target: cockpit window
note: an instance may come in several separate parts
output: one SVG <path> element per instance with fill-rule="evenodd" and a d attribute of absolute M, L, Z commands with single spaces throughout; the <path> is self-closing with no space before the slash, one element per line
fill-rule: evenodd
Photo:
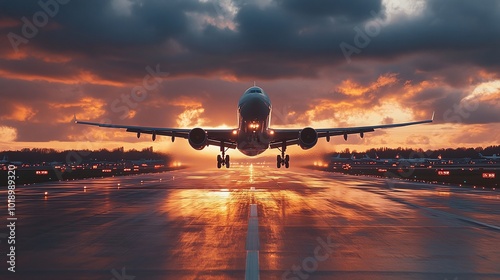
<path fill-rule="evenodd" d="M 252 88 L 246 91 L 248 92 L 245 93 L 258 93 L 263 94 L 263 93 L 262 89 L 258 88 Z"/>

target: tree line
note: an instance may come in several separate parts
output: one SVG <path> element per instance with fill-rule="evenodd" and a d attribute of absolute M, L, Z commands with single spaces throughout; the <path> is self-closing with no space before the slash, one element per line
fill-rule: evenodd
<path fill-rule="evenodd" d="M 49 163 L 54 162 L 58 162 L 65 163 L 72 160 L 69 155 L 77 153 L 76 154 L 81 155 L 83 162 L 104 161 L 116 162 L 124 160 L 137 160 L 146 159 L 170 161 L 170 157 L 167 153 L 153 151 L 153 147 L 148 147 L 141 150 L 132 149 L 125 152 L 123 146 L 112 150 L 105 149 L 93 150 L 69 150 L 59 151 L 54 149 L 40 148 L 26 148 L 14 151 L 6 151 L 0 152 L 0 161 L 6 156 L 9 161 L 13 161 L 31 164 L 45 162 Z"/>
<path fill-rule="evenodd" d="M 364 156 L 366 154 L 374 159 L 376 155 L 380 158 L 394 158 L 397 156 L 404 158 L 436 158 L 440 156 L 444 159 L 448 158 L 452 159 L 457 158 L 468 158 L 475 159 L 480 158 L 479 153 L 486 155 L 491 155 L 495 154 L 500 155 L 500 145 L 494 145 L 484 148 L 480 147 L 472 148 L 458 147 L 460 148 L 444 148 L 432 150 L 415 149 L 398 147 L 399 148 L 386 148 L 388 147 L 374 148 L 370 149 L 363 152 L 359 152 L 355 150 L 345 149 L 339 152 L 327 154 L 327 157 L 335 156 L 340 153 L 342 157 L 349 157 L 351 154 Z"/>

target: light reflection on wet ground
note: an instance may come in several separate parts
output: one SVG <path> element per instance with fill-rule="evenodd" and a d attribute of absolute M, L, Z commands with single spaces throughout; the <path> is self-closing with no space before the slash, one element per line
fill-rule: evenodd
<path fill-rule="evenodd" d="M 282 170 L 248 166 L 221 170 L 184 170 L 166 173 L 41 184 L 21 187 L 17 199 L 18 226 L 17 231 L 18 279 L 114 279 L 113 268 L 120 274 L 125 267 L 126 274 L 139 279 L 243 279 L 245 274 L 246 239 L 250 204 L 257 204 L 260 243 L 259 264 L 261 279 L 500 279 L 500 231 L 470 221 L 477 221 L 493 226 L 500 226 L 500 194 L 492 192 L 341 175 L 301 169 Z M 317 258 L 317 247 L 321 253 L 326 258 Z M 331 247 L 321 247 L 326 241 Z M 3 204 L 0 211 L 7 212 Z"/>

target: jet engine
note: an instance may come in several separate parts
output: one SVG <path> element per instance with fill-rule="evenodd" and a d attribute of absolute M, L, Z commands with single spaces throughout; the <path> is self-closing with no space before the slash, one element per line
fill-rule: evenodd
<path fill-rule="evenodd" d="M 318 135 L 315 129 L 311 128 L 312 127 L 308 127 L 303 129 L 302 129 L 299 134 L 299 145 L 302 149 L 306 150 L 311 148 L 315 146 L 318 140 Z"/>
<path fill-rule="evenodd" d="M 201 150 L 205 148 L 207 145 L 208 139 L 207 134 L 205 130 L 201 128 L 194 128 L 189 132 L 188 136 L 188 140 L 191 147 L 197 150 Z"/>

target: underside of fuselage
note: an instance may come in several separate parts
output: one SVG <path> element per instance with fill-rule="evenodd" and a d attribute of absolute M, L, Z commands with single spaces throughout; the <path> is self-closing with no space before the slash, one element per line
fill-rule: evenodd
<path fill-rule="evenodd" d="M 243 133 L 239 135 L 237 143 L 237 149 L 242 153 L 248 156 L 256 156 L 262 153 L 268 149 L 270 140 L 266 138 L 263 133 Z"/>

